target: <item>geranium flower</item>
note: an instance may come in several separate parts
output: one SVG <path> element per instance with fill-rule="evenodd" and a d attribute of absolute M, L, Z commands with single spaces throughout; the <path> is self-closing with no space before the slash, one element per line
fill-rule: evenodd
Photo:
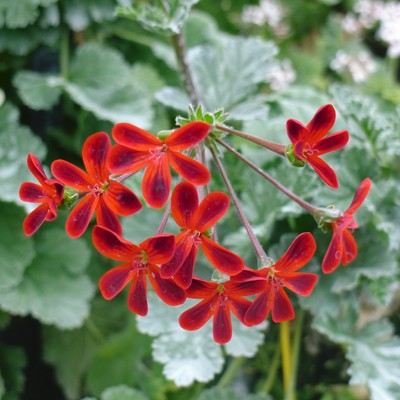
<path fill-rule="evenodd" d="M 239 256 L 218 244 L 209 238 L 209 229 L 219 221 L 227 211 L 230 203 L 229 196 L 221 192 L 214 192 L 207 195 L 200 204 L 196 187 L 190 183 L 186 182 L 182 182 L 176 186 L 172 195 L 171 203 L 172 215 L 178 225 L 183 229 L 176 237 L 176 250 L 172 259 L 161 266 L 161 277 L 168 278 L 173 276 L 176 281 L 181 287 L 186 288 L 190 286 L 199 245 L 210 262 L 221 272 L 228 275 L 233 275 L 238 273 L 243 270 L 244 262 Z"/>
<path fill-rule="evenodd" d="M 345 266 L 354 260 L 357 256 L 358 249 L 357 244 L 352 234 L 353 230 L 359 227 L 353 216 L 367 196 L 371 188 L 372 184 L 371 179 L 367 178 L 361 182 L 361 183 L 355 194 L 351 204 L 341 217 L 330 223 L 333 233 L 332 239 L 322 262 L 322 271 L 325 273 L 331 273 L 338 267 L 340 263 Z"/>
<path fill-rule="evenodd" d="M 248 282 L 236 282 L 228 281 L 223 283 L 209 282 L 196 277 L 192 281 L 191 286 L 186 290 L 188 298 L 199 299 L 203 299 L 200 303 L 182 313 L 179 319 L 179 324 L 183 329 L 192 331 L 201 328 L 213 316 L 213 336 L 216 343 L 223 344 L 229 342 L 232 336 L 231 311 L 239 321 L 245 324 L 244 317 L 251 304 L 249 300 L 242 296 L 249 296 L 264 290 L 265 282 L 261 280 Z"/>
<path fill-rule="evenodd" d="M 210 129 L 210 125 L 199 121 L 195 121 L 176 130 L 164 140 L 162 140 L 148 132 L 128 123 L 121 123 L 114 126 L 112 136 L 118 144 L 113 148 L 110 155 L 109 166 L 112 172 L 117 174 L 134 173 L 146 167 L 142 183 L 142 190 L 144 198 L 151 207 L 159 208 L 163 207 L 168 199 L 172 180 L 169 165 L 181 176 L 186 180 L 196 185 L 206 185 L 210 178 L 210 173 L 204 165 L 181 153 L 184 150 L 191 148 L 206 137 Z"/>
<path fill-rule="evenodd" d="M 286 252 L 276 263 L 271 266 L 256 270 L 245 268 L 243 272 L 231 278 L 235 282 L 246 282 L 249 284 L 257 282 L 260 280 L 265 282 L 265 289 L 259 293 L 249 308 L 244 318 L 244 323 L 250 326 L 262 323 L 268 316 L 271 311 L 273 320 L 275 322 L 281 322 L 293 319 L 295 315 L 291 302 L 284 289 L 284 287 L 300 295 L 305 296 L 310 295 L 319 277 L 315 274 L 300 272 L 296 272 L 311 260 L 316 250 L 316 243 L 313 237 L 310 233 L 302 233 L 294 240 Z"/>
<path fill-rule="evenodd" d="M 83 145 L 82 154 L 83 162 L 87 172 L 64 160 L 57 160 L 52 163 L 51 169 L 54 176 L 64 184 L 78 191 L 82 197 L 73 209 L 68 217 L 66 224 L 67 233 L 73 238 L 81 236 L 86 230 L 93 214 L 96 213 L 96 220 L 99 225 L 105 226 L 118 233 L 122 233 L 121 225 L 117 215 L 124 216 L 132 215 L 141 209 L 142 205 L 136 195 L 129 189 L 117 181 L 110 179 L 110 172 L 106 164 L 107 157 L 111 148 L 111 140 L 105 132 L 99 132 L 88 137 Z"/>
<path fill-rule="evenodd" d="M 324 182 L 329 186 L 333 188 L 338 188 L 338 183 L 336 175 L 333 169 L 323 160 L 319 157 L 324 154 L 341 149 L 346 145 L 349 139 L 348 131 L 345 130 L 337 132 L 325 137 L 334 124 L 336 116 L 335 108 L 330 104 L 327 104 L 319 109 L 313 117 L 306 127 L 300 122 L 294 119 L 289 119 L 286 124 L 288 136 L 292 143 L 295 156 L 301 160 L 309 163 Z"/>
<path fill-rule="evenodd" d="M 61 203 L 63 199 L 63 194 L 64 188 L 62 184 L 55 179 L 50 179 L 46 176 L 41 163 L 37 157 L 30 153 L 27 158 L 27 164 L 29 169 L 38 181 L 39 185 L 31 182 L 23 182 L 20 188 L 19 195 L 21 200 L 32 203 L 39 203 L 40 205 L 27 216 L 23 223 L 23 227 L 24 233 L 28 236 L 33 235 L 45 221 L 53 221 L 57 216 L 57 205 Z"/>
<path fill-rule="evenodd" d="M 167 305 L 175 306 L 184 303 L 186 296 L 185 291 L 170 279 L 164 279 L 160 277 L 158 264 L 167 262 L 173 255 L 175 248 L 175 239 L 173 235 L 164 234 L 149 238 L 137 246 L 107 228 L 96 225 L 93 230 L 92 237 L 95 248 L 103 255 L 112 259 L 125 262 L 113 268 L 104 274 L 99 281 L 99 288 L 104 298 L 108 300 L 112 299 L 123 290 L 126 285 L 131 282 L 128 298 L 128 306 L 131 311 L 144 317 L 148 312 L 146 275 L 156 293 Z"/>

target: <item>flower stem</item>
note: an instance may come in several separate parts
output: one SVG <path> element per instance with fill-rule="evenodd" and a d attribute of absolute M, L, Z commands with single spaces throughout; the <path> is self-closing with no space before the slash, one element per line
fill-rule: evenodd
<path fill-rule="evenodd" d="M 225 142 L 220 139 L 215 139 L 215 141 L 223 146 L 235 155 L 273 185 L 287 196 L 293 200 L 298 204 L 304 209 L 312 215 L 321 210 L 301 198 L 292 192 L 282 184 L 268 174 L 259 167 L 246 158 L 236 150 Z"/>
<path fill-rule="evenodd" d="M 237 357 L 231 362 L 219 381 L 217 385 L 218 388 L 224 388 L 229 385 L 230 382 L 234 379 L 242 365 L 245 359 L 244 357 Z"/>
<path fill-rule="evenodd" d="M 291 355 L 290 336 L 290 327 L 288 321 L 280 322 L 280 338 L 282 361 L 283 377 L 283 381 L 285 394 L 289 393 L 288 392 L 291 373 L 291 360 L 290 353 Z M 288 400 L 286 394 L 285 396 L 285 400 Z M 289 399 L 292 400 L 294 399 Z"/>
<path fill-rule="evenodd" d="M 224 131 L 243 138 L 247 140 L 257 144 L 274 152 L 286 158 L 285 151 L 287 146 L 262 139 L 248 134 L 244 132 L 233 129 L 217 123 L 214 127 L 217 129 Z"/>
<path fill-rule="evenodd" d="M 271 365 L 270 364 L 268 375 L 264 385 L 262 387 L 260 391 L 260 393 L 268 394 L 271 390 L 276 379 L 278 368 L 280 364 L 280 360 L 281 350 L 280 346 L 276 346 L 273 359 Z"/>

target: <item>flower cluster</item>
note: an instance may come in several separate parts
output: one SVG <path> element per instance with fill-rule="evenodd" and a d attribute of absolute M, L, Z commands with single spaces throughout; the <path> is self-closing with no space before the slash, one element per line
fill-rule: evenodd
<path fill-rule="evenodd" d="M 183 312 L 179 319 L 181 327 L 188 330 L 198 329 L 212 318 L 214 341 L 223 344 L 232 338 L 231 312 L 245 326 L 261 324 L 271 312 L 273 322 L 287 321 L 295 317 L 294 309 L 285 288 L 301 296 L 310 296 L 318 277 L 315 273 L 299 272 L 312 258 L 316 250 L 316 243 L 310 232 L 300 234 L 276 263 L 266 257 L 244 214 L 237 197 L 217 157 L 216 162 L 260 260 L 268 260 L 258 270 L 247 267 L 241 257 L 218 243 L 216 226 L 230 208 L 230 195 L 220 191 L 209 191 L 211 174 L 203 156 L 206 146 L 216 158 L 215 146 L 222 143 L 213 131 L 214 127 L 202 121 L 192 121 L 172 132 L 163 131 L 157 136 L 128 123 L 114 125 L 112 136 L 117 144 L 113 145 L 110 138 L 105 132 L 94 133 L 85 141 L 82 151 L 83 169 L 64 160 L 55 160 L 51 166 L 52 178 L 48 178 L 39 160 L 32 154 L 28 155 L 28 167 L 40 184 L 26 182 L 21 185 L 20 199 L 40 205 L 25 218 L 23 228 L 26 235 L 33 235 L 44 221 L 53 221 L 57 216 L 57 209 L 70 209 L 66 224 L 66 233 L 74 239 L 87 232 L 94 214 L 97 222 L 91 233 L 94 246 L 103 256 L 122 262 L 103 274 L 99 281 L 100 292 L 105 299 L 111 300 L 129 284 L 128 307 L 134 313 L 144 317 L 148 313 L 147 290 L 148 282 L 162 301 L 171 306 L 181 305 L 189 298 L 200 300 L 198 304 Z M 326 136 L 334 123 L 336 114 L 333 106 L 328 104 L 320 108 L 307 125 L 292 119 L 287 122 L 287 130 L 291 145 L 273 145 L 288 149 L 287 156 L 293 164 L 295 159 L 304 165 L 308 163 L 329 187 L 338 188 L 338 182 L 335 172 L 320 156 L 345 146 L 349 138 L 348 131 L 342 131 Z M 344 213 L 328 211 L 308 205 L 304 207 L 333 231 L 333 237 L 322 264 L 322 271 L 329 274 L 341 264 L 346 265 L 357 256 L 357 246 L 350 232 L 358 226 L 352 216 L 367 196 L 371 186 L 371 180 L 366 178 L 358 189 L 350 206 Z M 137 245 L 125 239 L 119 217 L 125 217 L 140 212 L 142 204 L 138 196 L 122 183 L 130 176 L 143 169 L 142 196 L 149 207 L 158 208 L 167 207 L 155 235 Z M 200 249 L 214 271 L 211 281 L 200 278 L 195 266 Z M 170 213 L 180 231 L 177 235 L 165 233 L 164 229 Z M 173 187 L 170 167 L 184 180 Z M 218 126 L 218 131 L 225 130 L 224 126 Z M 236 132 L 228 127 L 227 132 Z"/>

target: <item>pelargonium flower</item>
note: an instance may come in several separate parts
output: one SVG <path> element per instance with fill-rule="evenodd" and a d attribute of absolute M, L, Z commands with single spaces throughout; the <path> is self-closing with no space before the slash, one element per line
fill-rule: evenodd
<path fill-rule="evenodd" d="M 113 268 L 104 274 L 99 281 L 100 290 L 104 298 L 108 300 L 112 299 L 118 294 L 131 282 L 128 298 L 128 306 L 131 311 L 144 317 L 148 313 L 147 290 L 147 277 L 157 295 L 167 304 L 173 306 L 182 304 L 186 299 L 186 292 L 170 279 L 161 279 L 157 264 L 166 263 L 172 256 L 175 249 L 175 239 L 173 235 L 165 234 L 152 237 L 137 245 L 133 244 L 107 228 L 96 225 L 93 230 L 92 237 L 95 248 L 103 255 L 112 259 L 125 262 Z"/>
<path fill-rule="evenodd" d="M 107 227 L 120 234 L 123 232 L 117 215 L 124 216 L 132 215 L 141 209 L 142 204 L 133 192 L 118 181 L 110 179 L 110 171 L 105 163 L 111 148 L 111 141 L 108 135 L 102 131 L 88 137 L 83 145 L 82 154 L 83 162 L 87 172 L 64 160 L 57 160 L 52 163 L 51 169 L 54 176 L 64 184 L 78 191 L 80 196 L 83 196 L 75 206 L 68 217 L 66 224 L 67 233 L 73 238 L 81 236 L 86 230 L 94 213 L 98 224 Z"/>
<path fill-rule="evenodd" d="M 142 190 L 144 198 L 151 207 L 158 208 L 163 207 L 168 199 L 172 180 L 169 165 L 181 176 L 186 180 L 196 185 L 206 185 L 210 178 L 210 173 L 204 165 L 181 153 L 181 152 L 194 146 L 206 137 L 210 129 L 210 125 L 200 121 L 194 121 L 176 130 L 165 139 L 161 139 L 133 125 L 126 123 L 121 123 L 114 126 L 112 133 L 113 137 L 118 144 L 111 151 L 109 162 L 109 166 L 112 172 L 117 174 L 134 173 L 146 167 L 142 183 Z"/>
<path fill-rule="evenodd" d="M 352 234 L 353 230 L 359 227 L 358 226 L 353 215 L 359 208 L 367 196 L 371 188 L 372 184 L 371 179 L 367 178 L 361 182 L 361 183 L 355 194 L 351 204 L 348 209 L 344 212 L 340 218 L 330 223 L 333 233 L 331 241 L 322 263 L 322 271 L 325 273 L 332 273 L 340 264 L 346 265 L 353 261 L 357 256 L 358 249 L 357 244 Z"/>
<path fill-rule="evenodd" d="M 213 316 L 213 336 L 216 343 L 223 344 L 229 342 L 232 336 L 231 311 L 239 321 L 245 324 L 244 319 L 246 312 L 252 303 L 242 296 L 250 296 L 264 290 L 265 282 L 261 280 L 248 282 L 236 282 L 228 281 L 223 283 L 211 282 L 195 277 L 186 292 L 189 298 L 198 299 L 203 299 L 200 303 L 185 311 L 179 318 L 179 323 L 182 328 L 190 331 L 200 329 Z"/>
<path fill-rule="evenodd" d="M 289 119 L 286 124 L 288 136 L 292 143 L 295 156 L 302 161 L 309 163 L 323 181 L 329 186 L 333 188 L 338 188 L 338 181 L 334 170 L 323 160 L 319 157 L 324 154 L 341 149 L 346 145 L 349 139 L 348 131 L 345 130 L 337 132 L 325 137 L 334 124 L 336 117 L 336 113 L 334 108 L 330 103 L 319 108 L 307 126 L 294 119 Z"/>
<path fill-rule="evenodd" d="M 22 183 L 19 192 L 20 199 L 27 202 L 41 204 L 27 216 L 24 221 L 23 226 L 24 233 L 28 236 L 33 235 L 45 221 L 53 221 L 57 216 L 57 207 L 62 201 L 64 188 L 63 184 L 55 179 L 50 179 L 46 176 L 41 163 L 37 157 L 30 153 L 27 158 L 27 164 L 29 169 L 34 176 L 38 180 L 39 184 L 28 182 Z"/>
<path fill-rule="evenodd" d="M 310 295 L 319 277 L 315 274 L 302 272 L 296 272 L 308 263 L 313 256 L 316 250 L 316 243 L 313 237 L 310 233 L 302 233 L 294 240 L 285 253 L 276 263 L 271 266 L 255 270 L 245 268 L 243 272 L 231 278 L 232 282 L 247 282 L 249 285 L 260 280 L 265 282 L 265 289 L 259 293 L 249 308 L 244 317 L 244 323 L 250 326 L 262 323 L 268 316 L 271 311 L 273 320 L 275 322 L 281 322 L 293 319 L 295 315 L 291 302 L 284 289 L 284 287 L 300 295 L 305 296 Z"/>
<path fill-rule="evenodd" d="M 176 250 L 174 255 L 170 261 L 161 266 L 161 276 L 165 278 L 174 277 L 175 280 L 181 287 L 186 288 L 190 286 L 192 279 L 194 267 L 198 251 L 199 246 L 207 258 L 218 270 L 227 275 L 234 275 L 243 270 L 244 262 L 239 256 L 218 244 L 209 238 L 209 231 L 223 216 L 229 208 L 230 201 L 229 196 L 221 192 L 213 192 L 207 195 L 200 204 L 196 187 L 190 183 L 186 182 L 182 182 L 176 186 L 172 194 L 171 203 L 172 215 L 178 225 L 182 230 L 176 237 Z"/>

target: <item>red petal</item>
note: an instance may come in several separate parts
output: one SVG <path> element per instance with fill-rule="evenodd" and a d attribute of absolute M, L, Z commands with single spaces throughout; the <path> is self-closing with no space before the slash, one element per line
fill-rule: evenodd
<path fill-rule="evenodd" d="M 198 195 L 196 187 L 190 183 L 186 182 L 182 182 L 177 185 L 174 190 L 172 194 L 171 201 L 171 207 L 172 215 L 175 221 L 180 227 L 185 228 L 190 228 L 193 224 L 193 216 L 198 207 Z"/>
<path fill-rule="evenodd" d="M 211 263 L 213 265 L 224 274 L 233 275 L 237 274 L 243 270 L 244 266 L 244 262 L 239 256 L 227 249 L 221 246 L 210 239 L 202 235 L 202 242 L 201 247 L 205 255 Z"/>
<path fill-rule="evenodd" d="M 132 278 L 135 272 L 132 268 L 132 264 L 123 264 L 113 268 L 107 272 L 100 278 L 99 283 L 99 287 L 103 297 L 108 300 L 112 299 L 123 290 L 123 289 L 129 282 Z"/>
<path fill-rule="evenodd" d="M 273 300 L 272 311 L 272 318 L 275 323 L 291 320 L 295 318 L 294 310 L 289 298 L 283 288 L 279 286 L 274 288 L 275 291 Z"/>
<path fill-rule="evenodd" d="M 276 271 L 282 272 L 286 272 L 290 271 L 293 272 L 301 268 L 308 263 L 313 256 L 316 250 L 316 243 L 314 238 L 311 233 L 305 232 L 296 237 L 289 247 L 285 253 L 276 263 L 272 268 Z"/>
<path fill-rule="evenodd" d="M 139 247 L 144 250 L 148 259 L 148 263 L 153 264 L 160 264 L 168 262 L 172 257 L 175 251 L 175 239 L 174 235 L 168 234 L 163 234 L 149 238 L 140 244 Z"/>
<path fill-rule="evenodd" d="M 159 297 L 167 304 L 171 306 L 176 306 L 184 303 L 186 299 L 186 292 L 180 287 L 171 279 L 162 279 L 159 274 L 159 269 L 149 265 L 149 271 L 148 276 L 151 284 L 154 290 Z"/>
<path fill-rule="evenodd" d="M 111 150 L 107 161 L 109 170 L 113 173 L 117 174 L 130 173 L 134 173 L 142 169 L 149 164 L 150 156 L 149 152 L 145 151 L 136 151 L 121 145 L 115 145 Z"/>
<path fill-rule="evenodd" d="M 76 238 L 82 235 L 86 230 L 90 222 L 91 218 L 94 213 L 97 206 L 98 201 L 98 197 L 90 193 L 89 193 L 78 202 L 73 209 L 67 219 L 66 226 L 66 230 L 69 236 L 73 238 Z"/>
<path fill-rule="evenodd" d="M 143 197 L 150 206 L 154 208 L 160 208 L 164 206 L 168 199 L 172 180 L 167 157 L 162 157 L 158 160 L 154 160 L 149 164 L 143 177 L 142 186 Z"/>
<path fill-rule="evenodd" d="M 230 310 L 226 302 L 221 303 L 221 300 L 218 306 L 213 318 L 213 333 L 214 341 L 220 344 L 224 344 L 230 341 L 232 337 L 232 326 L 231 319 Z"/>
<path fill-rule="evenodd" d="M 201 163 L 183 154 L 176 152 L 172 151 L 168 151 L 168 156 L 171 167 L 181 176 L 186 180 L 196 185 L 204 185 L 208 183 L 210 179 L 210 173 L 208 169 Z"/>
<path fill-rule="evenodd" d="M 194 121 L 174 131 L 165 141 L 168 145 L 169 149 L 176 151 L 181 151 L 189 148 L 195 145 L 205 138 L 209 132 L 211 127 L 210 125 L 204 122 L 198 121 Z"/>
<path fill-rule="evenodd" d="M 19 195 L 20 199 L 26 202 L 35 203 L 43 203 L 43 202 L 47 197 L 47 195 L 42 186 L 39 185 L 34 183 L 28 182 L 24 182 L 21 186 L 19 191 Z"/>
<path fill-rule="evenodd" d="M 110 258 L 115 260 L 126 261 L 130 261 L 136 256 L 140 255 L 141 251 L 139 247 L 132 243 L 124 239 L 118 235 L 114 232 L 104 227 L 98 225 L 93 228 L 92 237 L 93 243 L 96 249 L 103 255 Z"/>
<path fill-rule="evenodd" d="M 347 144 L 349 140 L 349 136 L 348 131 L 341 131 L 330 135 L 320 140 L 314 148 L 319 152 L 318 155 L 320 156 L 327 153 L 338 150 L 342 148 Z"/>
<path fill-rule="evenodd" d="M 337 231 L 339 232 L 334 232 L 329 246 L 322 263 L 322 271 L 327 274 L 333 272 L 339 265 L 341 261 L 343 252 L 344 251 L 343 244 L 343 231 Z"/>
<path fill-rule="evenodd" d="M 24 220 L 23 224 L 23 228 L 25 235 L 30 236 L 34 234 L 39 228 L 42 225 L 46 218 L 46 217 L 49 210 L 48 204 L 44 203 L 31 212 Z"/>
<path fill-rule="evenodd" d="M 344 265 L 346 265 L 353 261 L 357 256 L 358 250 L 357 244 L 351 232 L 347 230 L 344 230 L 343 235 L 343 250 L 341 262 Z"/>
<path fill-rule="evenodd" d="M 318 109 L 314 116 L 307 126 L 309 130 L 308 135 L 304 139 L 305 142 L 312 143 L 316 143 L 326 135 L 335 123 L 336 115 L 335 109 L 331 104 L 327 104 Z"/>
<path fill-rule="evenodd" d="M 198 246 L 192 246 L 191 250 L 188 255 L 184 260 L 179 269 L 174 275 L 174 279 L 178 285 L 184 289 L 189 288 L 192 282 L 194 269 L 198 251 Z"/>
<path fill-rule="evenodd" d="M 224 284 L 225 289 L 229 296 L 250 296 L 261 292 L 267 289 L 268 282 L 266 279 L 262 279 L 258 278 L 257 280 L 252 280 L 241 282 L 236 282 L 232 280 L 229 281 Z"/>
<path fill-rule="evenodd" d="M 45 173 L 41 163 L 37 157 L 31 153 L 29 153 L 27 159 L 27 163 L 28 167 L 31 172 L 42 185 L 44 185 L 45 181 L 48 179 Z"/>
<path fill-rule="evenodd" d="M 317 283 L 318 277 L 316 274 L 308 273 L 288 273 L 290 274 L 279 275 L 279 278 L 282 282 L 284 286 L 296 293 L 303 296 L 309 296 L 313 290 L 316 283 Z"/>
<path fill-rule="evenodd" d="M 259 270 L 254 270 L 249 268 L 245 266 L 243 270 L 238 274 L 234 276 L 231 277 L 230 282 L 245 282 L 249 281 L 251 282 L 260 280 L 264 280 L 268 277 L 269 269 L 267 268 L 263 268 Z"/>
<path fill-rule="evenodd" d="M 287 133 L 289 138 L 292 143 L 293 144 L 294 144 L 300 141 L 304 141 L 304 139 L 308 134 L 308 130 L 306 126 L 305 126 L 300 122 L 294 119 L 289 119 L 286 124 Z"/>
<path fill-rule="evenodd" d="M 109 185 L 107 189 L 102 195 L 103 201 L 117 214 L 123 216 L 128 216 L 133 214 L 137 212 L 142 208 L 142 204 L 136 195 L 128 188 L 117 181 L 111 180 Z"/>
<path fill-rule="evenodd" d="M 252 303 L 248 300 L 237 296 L 230 296 L 228 302 L 231 310 L 240 322 L 244 323 L 244 317 L 249 308 Z"/>
<path fill-rule="evenodd" d="M 103 184 L 108 182 L 109 174 L 108 168 L 106 166 L 106 161 L 111 145 L 111 141 L 108 135 L 104 132 L 99 132 L 88 137 L 83 145 L 82 154 L 83 162 L 87 172 L 93 181 Z"/>
<path fill-rule="evenodd" d="M 370 190 L 372 185 L 372 180 L 369 178 L 365 178 L 361 183 L 355 194 L 351 204 L 347 210 L 346 210 L 345 214 L 353 214 L 354 212 L 358 210 L 358 209 L 364 201 L 368 194 Z"/>
<path fill-rule="evenodd" d="M 244 323 L 249 326 L 257 325 L 265 321 L 269 314 L 272 308 L 274 291 L 272 285 L 268 284 L 267 290 L 263 291 L 260 295 L 258 295 L 247 311 L 244 318 Z"/>
<path fill-rule="evenodd" d="M 200 204 L 198 208 L 195 216 L 193 220 L 192 228 L 200 232 L 204 232 L 210 228 L 218 222 L 225 214 L 229 210 L 230 200 L 227 194 L 220 192 L 214 192 L 207 195 Z"/>
<path fill-rule="evenodd" d="M 202 299 L 210 297 L 217 293 L 218 283 L 208 281 L 194 277 L 191 285 L 186 291 L 189 298 Z"/>
<path fill-rule="evenodd" d="M 86 192 L 90 191 L 93 186 L 96 182 L 92 181 L 89 175 L 81 169 L 70 163 L 66 161 L 62 160 L 57 160 L 52 163 L 51 168 L 52 174 L 61 182 L 77 190 Z"/>
<path fill-rule="evenodd" d="M 335 189 L 339 188 L 338 187 L 338 183 L 336 175 L 334 171 L 325 161 L 318 157 L 308 157 L 307 160 L 312 167 L 323 181 L 329 186 Z"/>
<path fill-rule="evenodd" d="M 215 303 L 218 301 L 219 295 L 215 293 L 215 296 L 206 299 L 202 301 L 198 304 L 182 313 L 179 319 L 179 324 L 183 329 L 191 331 L 196 330 L 202 327 L 211 317 L 215 311 Z"/>
<path fill-rule="evenodd" d="M 138 270 L 136 275 L 135 275 L 130 288 L 128 296 L 128 306 L 131 311 L 141 316 L 146 316 L 148 312 L 147 291 L 146 274 L 146 270 Z"/>
<path fill-rule="evenodd" d="M 163 142 L 155 136 L 148 132 L 143 130 L 136 126 L 128 123 L 119 123 L 114 126 L 112 131 L 112 135 L 116 142 L 120 144 L 135 150 L 143 151 L 147 151 L 155 147 L 162 146 Z"/>
<path fill-rule="evenodd" d="M 103 196 L 102 194 L 99 198 L 96 209 L 96 220 L 98 225 L 105 227 L 116 233 L 120 236 L 122 233 L 122 227 L 120 222 L 115 212 L 108 206 L 104 200 Z"/>

